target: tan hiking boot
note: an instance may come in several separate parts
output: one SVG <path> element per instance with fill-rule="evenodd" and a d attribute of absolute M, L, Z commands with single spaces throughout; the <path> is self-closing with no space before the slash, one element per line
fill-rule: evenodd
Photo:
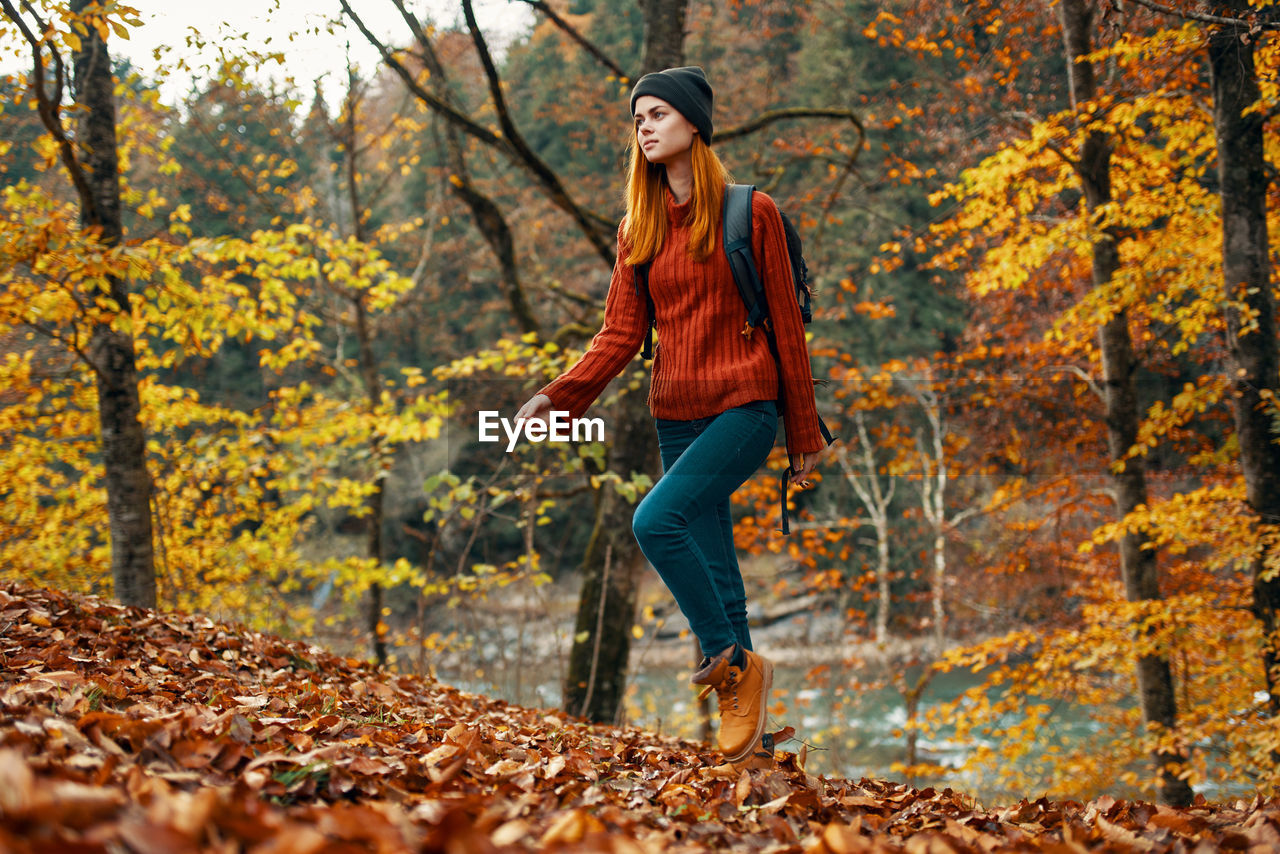
<path fill-rule="evenodd" d="M 769 770 L 777 766 L 774 750 L 774 740 L 772 734 L 764 733 L 752 746 L 745 756 L 736 761 L 724 763 L 730 768 L 738 772 L 745 770 Z"/>
<path fill-rule="evenodd" d="M 700 699 L 714 689 L 718 696 L 720 723 L 718 734 L 718 746 L 728 763 L 738 762 L 747 757 L 760 742 L 765 726 L 767 700 L 771 689 L 773 668 L 771 662 L 749 650 L 743 650 L 744 664 L 741 668 L 729 664 L 735 650 L 732 648 L 710 659 L 694 674 L 693 683 L 706 686 L 700 695 Z"/>
<path fill-rule="evenodd" d="M 708 658 L 704 657 L 697 670 L 690 679 L 693 684 L 713 687 L 721 682 L 737 647 L 734 645 L 715 656 Z M 699 698 L 706 696 L 707 691 L 704 689 Z"/>

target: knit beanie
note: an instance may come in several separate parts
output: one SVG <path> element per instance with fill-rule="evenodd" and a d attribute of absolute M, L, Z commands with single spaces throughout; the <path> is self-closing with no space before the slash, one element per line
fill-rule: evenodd
<path fill-rule="evenodd" d="M 711 144 L 713 134 L 712 112 L 713 102 L 713 92 L 702 68 L 693 66 L 667 69 L 642 76 L 633 88 L 630 100 L 631 112 L 634 116 L 636 102 L 639 97 L 646 95 L 654 96 L 667 102 L 685 117 L 695 127 L 705 143 Z"/>

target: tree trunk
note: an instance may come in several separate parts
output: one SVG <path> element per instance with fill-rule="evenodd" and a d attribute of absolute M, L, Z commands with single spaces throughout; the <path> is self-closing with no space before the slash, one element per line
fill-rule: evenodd
<path fill-rule="evenodd" d="M 1211 31 L 1208 50 L 1210 63 L 1219 182 L 1222 205 L 1224 300 L 1234 393 L 1232 405 L 1248 502 L 1258 517 L 1260 541 L 1252 566 L 1254 600 L 1252 607 L 1264 630 L 1262 653 L 1271 716 L 1280 716 L 1280 640 L 1277 635 L 1280 606 L 1280 578 L 1266 578 L 1266 557 L 1276 548 L 1273 537 L 1260 536 L 1280 520 L 1280 446 L 1272 426 L 1277 386 L 1277 331 L 1270 273 L 1266 207 L 1267 177 L 1264 158 L 1263 115 L 1256 110 L 1246 115 L 1245 110 L 1255 105 L 1259 96 L 1252 37 L 1241 27 L 1222 25 Z M 1241 17 L 1250 6 L 1243 0 L 1230 0 L 1225 4 L 1230 13 Z"/>
<path fill-rule="evenodd" d="M 366 240 L 363 212 L 359 191 L 357 112 L 359 101 L 356 90 L 358 82 L 353 69 L 348 67 L 348 89 L 345 107 L 344 141 L 346 153 L 346 172 L 353 236 L 362 243 Z M 353 307 L 361 376 L 370 413 L 374 412 L 380 403 L 381 387 L 372 342 L 372 331 L 369 324 L 365 290 L 354 290 L 346 294 Z M 374 474 L 374 490 L 367 499 L 367 554 L 380 569 L 384 558 L 383 538 L 384 490 L 385 482 L 381 443 L 375 435 L 371 441 L 371 458 L 377 468 Z M 384 666 L 387 661 L 385 626 L 382 617 L 384 599 L 382 585 L 376 581 L 370 586 L 367 617 L 371 648 L 377 665 Z"/>
<path fill-rule="evenodd" d="M 451 174 L 448 179 L 449 188 L 470 210 L 473 221 L 493 253 L 501 272 L 501 284 L 513 316 L 523 333 L 539 332 L 539 325 L 527 299 L 520 279 L 512 232 L 501 210 L 493 200 L 479 191 L 471 179 L 461 134 L 453 124 L 445 121 L 444 135 Z M 452 93 L 447 72 L 426 32 L 415 26 L 415 37 L 422 51 L 422 58 L 432 76 L 436 78 L 439 96 L 447 105 L 460 106 Z"/>
<path fill-rule="evenodd" d="M 583 580 L 574 637 L 563 694 L 565 710 L 597 722 L 617 721 L 625 688 L 632 627 L 636 610 L 637 580 L 646 563 L 631 530 L 632 506 L 610 487 L 599 492 L 594 528 L 583 563 Z M 623 397 L 617 417 L 619 427 L 610 451 L 609 468 L 614 471 L 651 470 L 657 467 L 657 438 L 646 404 L 648 381 Z M 683 64 L 684 22 L 688 0 L 646 0 L 641 4 L 645 19 L 644 73 Z"/>
<path fill-rule="evenodd" d="M 688 0 L 638 0 L 644 19 L 644 46 L 641 75 L 683 65 L 685 61 L 684 52 L 685 28 Z"/>
<path fill-rule="evenodd" d="M 948 522 L 946 495 L 949 478 L 945 451 L 946 425 L 942 411 L 944 402 L 929 370 L 922 382 L 908 382 L 908 390 L 920 405 L 929 424 L 930 442 L 927 448 L 922 434 L 918 432 L 916 438 L 921 468 L 920 492 L 922 515 L 929 522 L 933 535 L 932 566 L 929 572 L 929 580 L 932 620 L 932 637 L 933 655 L 941 657 L 945 648 L 946 626 L 945 585 L 947 566 L 945 549 L 948 524 L 953 525 L 971 511 L 964 511 Z"/>
<path fill-rule="evenodd" d="M 598 492 L 595 523 L 583 562 L 583 577 L 574 635 L 564 689 L 564 710 L 596 722 L 611 723 L 618 720 L 625 688 L 632 626 L 635 620 L 638 577 L 646 565 L 631 529 L 632 505 L 609 486 Z M 610 452 L 610 468 L 616 471 L 653 468 L 656 464 L 656 435 L 647 411 L 644 388 L 630 391 L 619 404 L 618 427 Z"/>
<path fill-rule="evenodd" d="M 932 431 L 932 488 L 923 496 L 925 514 L 931 523 L 934 537 L 933 550 L 933 563 L 930 582 L 934 655 L 940 658 L 944 652 L 946 627 L 945 594 L 944 584 L 946 576 L 946 490 L 948 478 L 944 448 L 945 437 L 941 409 L 941 401 L 932 389 L 926 399 L 930 406 L 926 411 Z"/>
<path fill-rule="evenodd" d="M 933 625 L 933 640 L 935 655 L 941 657 L 945 649 L 946 640 L 945 583 L 946 574 L 945 537 L 945 523 L 934 525 L 933 563 L 931 583 L 931 590 Z M 939 512 L 938 519 L 943 518 Z M 945 465 L 941 460 L 939 465 Z"/>
<path fill-rule="evenodd" d="M 914 770 L 919 763 L 920 708 L 923 695 L 936 672 L 929 662 L 913 662 L 917 666 L 922 666 L 922 672 L 913 685 L 909 683 L 907 672 L 911 664 L 904 664 L 903 671 L 897 684 L 903 698 L 905 711 L 904 737 L 906 753 L 905 763 L 907 767 L 905 782 L 909 785 L 914 782 Z"/>
<path fill-rule="evenodd" d="M 859 443 L 862 451 L 861 472 L 857 471 L 848 459 L 847 449 L 842 446 L 838 448 L 836 458 L 848 481 L 861 501 L 875 530 L 877 555 L 876 575 L 877 585 L 877 608 L 875 620 L 875 640 L 878 645 L 887 642 L 891 602 L 889 509 L 896 489 L 896 481 L 891 478 L 887 490 L 881 487 L 878 465 L 862 412 L 855 412 L 855 422 Z"/>
<path fill-rule="evenodd" d="M 371 456 L 377 469 L 374 473 L 374 490 L 367 499 L 367 554 L 380 568 L 384 560 L 384 547 L 383 540 L 386 468 L 389 462 L 383 459 L 384 454 L 379 437 L 372 438 Z M 356 327 L 363 381 L 370 410 L 372 413 L 380 403 L 381 387 L 372 347 L 372 332 L 368 323 L 365 294 L 362 290 L 353 296 L 356 313 Z M 387 654 L 385 639 L 385 626 L 382 615 L 384 597 L 381 585 L 375 581 L 370 590 L 369 613 L 368 623 L 374 657 L 380 666 L 386 664 Z"/>
<path fill-rule="evenodd" d="M 1124 459 L 1137 440 L 1141 416 L 1134 383 L 1136 365 L 1126 314 L 1122 306 L 1100 331 L 1099 342 L 1105 389 L 1105 404 L 1109 457 L 1114 461 L 1124 461 L 1122 470 L 1112 475 L 1117 517 L 1123 518 L 1148 501 L 1142 457 Z M 1092 12 L 1085 0 L 1064 0 L 1060 5 L 1073 106 L 1092 99 L 1097 95 L 1093 66 L 1082 58 L 1091 53 Z M 1145 723 L 1170 731 L 1176 728 L 1177 716 L 1173 679 L 1167 655 L 1158 653 L 1139 657 L 1137 667 L 1139 701 Z M 1136 602 L 1160 599 L 1156 550 L 1144 547 L 1144 536 L 1129 531 L 1120 542 L 1121 571 L 1127 599 Z M 1089 213 L 1111 200 L 1109 172 L 1111 152 L 1110 141 L 1102 131 L 1093 130 L 1086 135 L 1078 166 Z M 1190 785 L 1177 774 L 1187 759 L 1180 751 L 1155 749 L 1152 754 L 1161 801 L 1174 806 L 1190 806 L 1193 796 Z M 1093 244 L 1092 282 L 1098 288 L 1110 281 L 1120 265 L 1116 234 L 1106 231 Z"/>
<path fill-rule="evenodd" d="M 887 519 L 882 516 L 875 519 L 875 526 L 877 539 L 877 607 L 875 629 L 875 639 L 877 644 L 884 644 L 888 638 L 888 626 L 891 604 L 891 592 L 889 538 Z"/>
<path fill-rule="evenodd" d="M 105 474 L 115 597 L 125 605 L 154 608 L 156 604 L 156 580 L 153 559 L 152 524 L 150 503 L 152 486 L 146 463 L 145 437 L 140 418 L 140 399 L 133 337 L 111 326 L 109 319 L 99 319 L 92 329 L 89 356 L 97 378 L 99 415 Z M 122 241 L 122 229 L 113 80 L 109 51 L 94 26 L 89 26 L 73 59 L 76 100 L 83 107 L 76 139 L 88 189 L 87 197 L 81 197 L 81 223 L 86 227 L 99 229 L 103 244 L 114 247 Z M 118 316 L 130 315 L 130 295 L 122 279 L 110 275 L 104 279 L 103 290 L 115 303 Z M 95 0 L 71 0 L 71 12 L 80 15 Z"/>

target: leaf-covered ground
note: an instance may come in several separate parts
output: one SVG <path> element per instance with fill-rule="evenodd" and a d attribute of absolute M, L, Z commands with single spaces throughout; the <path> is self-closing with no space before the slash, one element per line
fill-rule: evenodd
<path fill-rule="evenodd" d="M 1030 801 L 988 809 L 953 791 L 915 790 L 894 782 L 814 778 L 788 753 L 775 769 L 732 772 L 703 746 L 634 729 L 591 726 L 553 711 L 523 709 L 424 679 L 383 674 L 366 664 L 278 638 L 229 628 L 199 617 L 153 613 L 54 592 L 0 585 L 0 852 L 239 852 L 305 854 L 314 852 L 693 851 L 708 849 L 787 852 L 1186 851 L 1280 851 L 1280 800 L 1178 809 L 1103 798 L 1087 804 Z"/>

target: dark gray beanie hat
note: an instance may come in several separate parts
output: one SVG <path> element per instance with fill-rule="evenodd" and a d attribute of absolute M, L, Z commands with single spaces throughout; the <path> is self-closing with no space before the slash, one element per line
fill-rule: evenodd
<path fill-rule="evenodd" d="M 667 102 L 685 117 L 695 127 L 705 143 L 711 144 L 713 135 L 712 111 L 713 103 L 713 92 L 702 68 L 695 66 L 668 69 L 644 75 L 637 82 L 632 91 L 630 101 L 631 111 L 634 116 L 636 100 L 643 95 L 655 96 Z"/>

